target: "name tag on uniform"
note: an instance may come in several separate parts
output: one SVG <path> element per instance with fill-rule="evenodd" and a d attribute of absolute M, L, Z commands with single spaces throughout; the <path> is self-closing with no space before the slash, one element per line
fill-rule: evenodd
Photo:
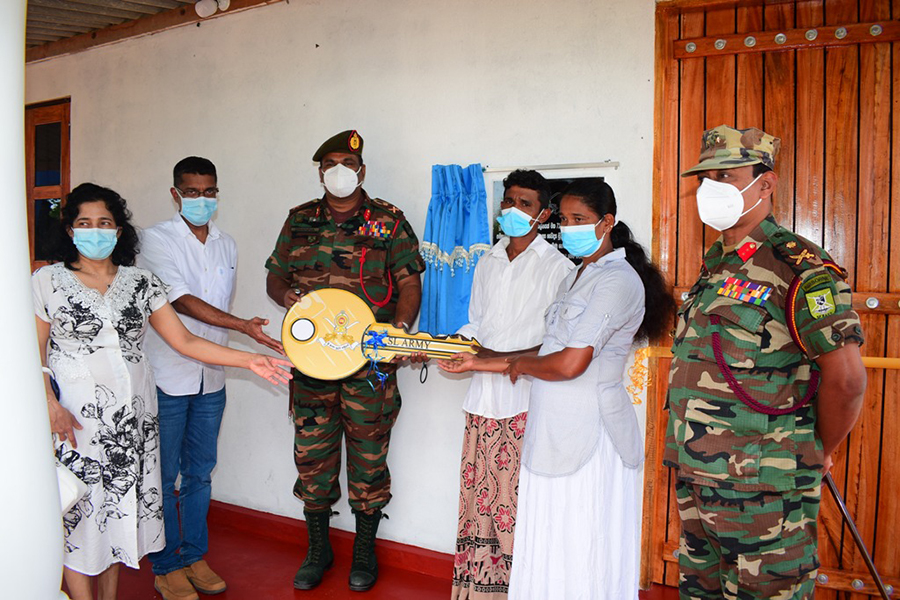
<path fill-rule="evenodd" d="M 365 221 L 357 230 L 357 235 L 380 238 L 388 238 L 391 236 L 392 230 L 387 223 L 376 221 Z"/>
<path fill-rule="evenodd" d="M 728 277 L 717 290 L 717 294 L 730 298 L 760 306 L 764 305 L 772 292 L 772 288 L 767 286 L 743 280 L 733 277 Z"/>
<path fill-rule="evenodd" d="M 318 228 L 310 227 L 296 226 L 291 228 L 291 235 L 293 240 L 297 240 L 310 244 L 318 243 L 320 236 L 320 231 Z"/>

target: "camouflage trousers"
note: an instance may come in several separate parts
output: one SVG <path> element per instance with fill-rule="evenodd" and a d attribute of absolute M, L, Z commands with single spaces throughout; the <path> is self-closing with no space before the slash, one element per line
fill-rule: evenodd
<path fill-rule="evenodd" d="M 340 470 L 342 436 L 346 436 L 348 493 L 350 506 L 354 511 L 369 513 L 386 505 L 390 499 L 390 474 L 386 462 L 391 431 L 401 406 L 394 365 L 382 365 L 382 370 L 390 374 L 382 387 L 372 376 L 372 384 L 365 378 L 366 370 L 339 381 L 324 381 L 306 377 L 295 370 L 291 387 L 295 430 L 294 455 L 298 476 L 294 488 L 294 495 L 304 502 L 305 509 L 311 511 L 328 510 L 341 496 L 338 478 Z"/>
<path fill-rule="evenodd" d="M 680 596 L 681 600 L 749 600 L 753 599 L 808 600 L 813 598 L 817 567 L 817 520 L 821 488 L 788 491 L 783 493 L 745 492 L 693 485 L 678 480 L 676 484 L 678 507 L 682 523 L 682 534 L 679 554 Z"/>

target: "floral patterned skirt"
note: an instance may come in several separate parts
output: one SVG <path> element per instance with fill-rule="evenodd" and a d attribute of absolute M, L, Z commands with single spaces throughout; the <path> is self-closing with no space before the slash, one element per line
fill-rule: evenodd
<path fill-rule="evenodd" d="M 517 504 L 520 457 L 527 413 L 521 413 L 513 417 L 498 420 L 467 413 L 462 455 L 458 531 L 451 599 L 456 600 L 504 600 L 507 594 L 512 557 Z"/>

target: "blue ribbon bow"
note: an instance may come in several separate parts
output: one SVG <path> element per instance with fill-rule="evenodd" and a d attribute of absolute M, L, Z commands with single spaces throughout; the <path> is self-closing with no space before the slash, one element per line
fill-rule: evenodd
<path fill-rule="evenodd" d="M 367 381 L 374 391 L 375 387 L 368 378 L 370 374 L 374 374 L 382 390 L 389 375 L 379 370 L 378 363 L 380 358 L 379 349 L 386 346 L 384 339 L 389 335 L 386 330 L 379 331 L 369 330 L 365 332 L 362 344 L 364 354 L 369 360 L 369 367 L 366 375 Z"/>

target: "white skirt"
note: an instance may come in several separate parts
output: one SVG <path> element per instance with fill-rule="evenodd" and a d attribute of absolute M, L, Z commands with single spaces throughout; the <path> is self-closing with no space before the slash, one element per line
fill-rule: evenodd
<path fill-rule="evenodd" d="M 601 430 L 597 448 L 589 461 L 579 470 L 569 476 L 549 477 L 533 474 L 522 464 L 519 485 L 519 502 L 509 594 L 510 600 L 637 600 L 639 571 L 640 501 L 638 497 L 638 483 L 641 469 L 626 468 L 605 430 Z"/>

